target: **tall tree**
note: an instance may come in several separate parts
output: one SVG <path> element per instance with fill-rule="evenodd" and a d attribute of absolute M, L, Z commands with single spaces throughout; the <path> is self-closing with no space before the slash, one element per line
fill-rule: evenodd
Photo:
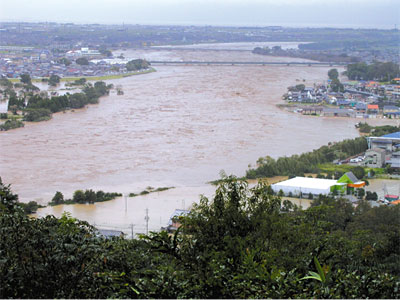
<path fill-rule="evenodd" d="M 20 81 L 25 84 L 27 85 L 31 85 L 32 84 L 30 75 L 26 73 L 25 74 L 21 74 L 20 77 Z"/>
<path fill-rule="evenodd" d="M 339 74 L 337 70 L 338 69 L 331 69 L 328 71 L 328 75 L 329 79 L 333 80 L 334 79 L 338 79 Z"/>

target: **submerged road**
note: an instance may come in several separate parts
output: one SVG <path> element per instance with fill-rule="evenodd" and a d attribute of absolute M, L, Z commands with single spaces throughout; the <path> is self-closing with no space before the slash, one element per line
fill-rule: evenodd
<path fill-rule="evenodd" d="M 296 61 L 290 62 L 273 62 L 251 61 L 241 61 L 243 62 L 237 61 L 157 61 L 148 61 L 153 65 L 167 65 L 165 66 L 172 65 L 226 65 L 230 66 L 241 65 L 285 65 L 289 66 L 291 65 L 312 66 L 314 65 L 319 66 L 342 66 L 347 65 L 347 63 L 327 62 L 294 62 Z"/>

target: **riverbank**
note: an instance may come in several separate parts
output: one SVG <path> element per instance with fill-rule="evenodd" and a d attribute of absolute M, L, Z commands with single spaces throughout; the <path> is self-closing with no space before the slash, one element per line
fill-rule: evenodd
<path fill-rule="evenodd" d="M 151 73 L 156 71 L 157 70 L 152 67 L 147 70 L 134 72 L 124 73 L 112 75 L 96 76 L 91 76 L 69 77 L 64 77 L 59 80 L 62 82 L 68 82 L 78 80 L 82 78 L 84 78 L 88 81 L 99 81 L 106 80 L 119 79 L 132 76 L 146 74 Z M 49 79 L 49 77 L 45 77 L 43 78 L 33 78 L 32 81 L 37 83 L 39 82 L 43 82 L 42 79 Z M 14 83 L 20 82 L 20 78 L 10 78 L 9 80 Z"/>
<path fill-rule="evenodd" d="M 105 101 L 71 113 L 55 113 L 51 122 L 28 124 L 29 130 L 8 131 L 0 135 L 0 146 L 4 155 L 0 156 L 0 173 L 4 182 L 11 183 L 23 202 L 35 201 L 45 204 L 51 200 L 56 191 L 63 191 L 68 199 L 76 189 L 89 189 L 127 193 L 144 190 L 147 186 L 176 186 L 172 190 L 140 196 L 129 199 L 126 217 L 124 198 L 93 205 L 74 205 L 42 208 L 40 215 L 51 214 L 60 216 L 64 209 L 80 219 L 98 223 L 144 224 L 145 208 L 149 208 L 150 226 L 157 228 L 164 226 L 175 209 L 181 209 L 199 201 L 201 194 L 212 196 L 216 187 L 204 183 L 216 177 L 222 169 L 228 174 L 242 176 L 248 165 L 264 155 L 277 157 L 310 151 L 324 144 L 358 136 L 354 121 L 294 116 L 275 107 L 287 87 L 299 81 L 314 82 L 327 73 L 328 67 L 287 66 L 158 66 L 156 72 L 146 75 L 107 80 L 106 84 L 123 85 L 124 95 L 110 94 Z M 172 51 L 155 51 L 151 56 L 185 60 L 192 58 L 199 60 L 216 59 L 215 55 L 234 61 L 254 61 L 252 52 Z M 132 52 L 132 57 L 138 57 L 138 53 Z"/>

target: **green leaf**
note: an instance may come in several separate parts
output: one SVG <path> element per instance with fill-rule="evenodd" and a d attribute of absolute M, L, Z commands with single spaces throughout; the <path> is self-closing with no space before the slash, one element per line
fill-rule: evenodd
<path fill-rule="evenodd" d="M 136 288 L 130 287 L 132 291 L 133 291 L 138 295 L 141 293 L 135 289 Z"/>
<path fill-rule="evenodd" d="M 317 258 L 315 256 L 314 258 L 314 262 L 320 277 L 322 282 L 324 283 L 326 282 L 325 273 L 322 268 Z"/>
<path fill-rule="evenodd" d="M 315 273 L 316 272 L 309 271 L 309 275 L 302 278 L 299 280 L 310 279 L 314 279 L 322 282 L 322 280 L 319 274 Z"/>

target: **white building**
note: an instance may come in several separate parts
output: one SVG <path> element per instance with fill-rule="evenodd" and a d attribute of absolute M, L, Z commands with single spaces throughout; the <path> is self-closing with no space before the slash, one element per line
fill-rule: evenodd
<path fill-rule="evenodd" d="M 91 56 L 100 56 L 101 54 L 99 51 L 95 50 L 91 50 L 88 48 L 82 48 L 79 50 L 73 50 L 69 51 L 66 53 L 66 57 L 72 58 L 74 57 Z"/>
<path fill-rule="evenodd" d="M 302 177 L 296 177 L 291 179 L 274 184 L 271 185 L 271 187 L 275 193 L 279 193 L 281 189 L 285 195 L 292 194 L 293 196 L 303 194 L 310 194 L 317 195 L 321 194 L 324 195 L 328 195 L 334 188 L 334 186 L 343 185 L 347 184 L 340 183 L 336 180 L 328 179 L 310 178 Z"/>
<path fill-rule="evenodd" d="M 9 100 L 7 99 L 8 100 L 4 100 L 0 101 L 0 113 L 6 113 L 8 112 L 8 108 Z"/>

